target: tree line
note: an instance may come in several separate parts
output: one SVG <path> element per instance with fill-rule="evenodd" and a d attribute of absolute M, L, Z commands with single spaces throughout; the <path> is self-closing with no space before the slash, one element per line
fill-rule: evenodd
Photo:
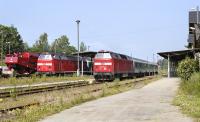
<path fill-rule="evenodd" d="M 69 55 L 73 53 L 77 52 L 77 48 L 74 46 L 70 44 L 69 39 L 66 35 L 63 35 L 56 39 L 50 44 L 49 43 L 48 38 L 48 34 L 46 33 L 42 33 L 32 46 L 31 46 L 26 42 L 23 40 L 16 27 L 12 26 L 0 25 L 0 52 L 3 52 L 3 57 L 7 54 L 9 53 L 9 49 L 11 54 L 19 52 L 29 51 L 30 52 L 51 52 L 68 54 Z M 82 52 L 87 50 L 87 47 L 84 42 L 81 42 L 80 45 L 80 51 Z M 10 45 L 10 50 L 9 48 Z"/>

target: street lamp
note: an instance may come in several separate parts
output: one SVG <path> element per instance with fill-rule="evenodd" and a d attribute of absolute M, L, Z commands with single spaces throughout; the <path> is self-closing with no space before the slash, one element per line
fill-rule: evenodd
<path fill-rule="evenodd" d="M 79 68 L 79 26 L 80 20 L 76 20 L 77 26 L 77 33 L 78 47 L 78 55 L 77 59 L 78 59 L 77 65 L 78 65 L 77 71 L 77 75 L 78 77 L 80 73 Z"/>
<path fill-rule="evenodd" d="M 7 45 L 8 43 L 9 49 L 9 55 L 10 53 L 10 42 L 6 42 Z"/>

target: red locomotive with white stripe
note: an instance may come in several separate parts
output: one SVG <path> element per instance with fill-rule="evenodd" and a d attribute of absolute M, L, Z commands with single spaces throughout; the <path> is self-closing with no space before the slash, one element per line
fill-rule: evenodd
<path fill-rule="evenodd" d="M 41 53 L 38 59 L 37 66 L 37 72 L 40 74 L 62 74 L 73 73 L 77 72 L 77 57 L 73 56 L 67 56 L 63 54 L 47 53 L 43 53 L 42 55 Z M 85 61 L 83 62 L 84 70 L 86 70 L 87 65 Z M 82 59 L 80 56 L 80 69 L 81 67 Z"/>
<path fill-rule="evenodd" d="M 157 65 L 144 60 L 133 58 L 125 55 L 112 52 L 108 51 L 99 51 L 96 55 L 94 59 L 93 74 L 95 79 L 99 81 L 100 80 L 114 80 L 115 78 L 119 78 L 121 79 L 125 77 L 130 77 L 130 78 L 139 76 L 150 75 L 157 73 Z"/>
<path fill-rule="evenodd" d="M 121 78 L 124 77 L 132 77 L 133 75 L 134 68 L 133 66 L 133 62 L 129 56 L 121 55 L 123 54 L 118 54 L 113 52 L 105 51 L 99 51 L 96 55 L 94 59 L 94 66 L 93 73 L 96 80 L 113 80 L 117 77 Z"/>

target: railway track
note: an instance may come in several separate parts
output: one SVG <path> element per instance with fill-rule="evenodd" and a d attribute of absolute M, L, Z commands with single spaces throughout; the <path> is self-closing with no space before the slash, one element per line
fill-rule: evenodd
<path fill-rule="evenodd" d="M 31 85 L 26 85 L 20 86 L 6 87 L 0 88 L 0 98 L 14 97 L 18 96 L 31 94 L 45 92 L 57 90 L 60 90 L 68 88 L 82 87 L 83 86 L 89 85 L 89 82 L 84 80 L 81 80 L 77 81 L 62 82 L 50 83 L 39 84 Z M 133 82 L 125 82 L 127 83 L 120 82 L 118 85 L 118 86 L 130 84 L 134 82 L 138 82 L 141 81 L 149 79 L 152 79 L 152 77 L 147 77 L 145 78 L 141 78 L 134 80 L 133 81 Z M 100 82 L 97 82 L 93 84 L 100 84 Z M 110 87 L 112 87 L 111 85 Z"/>
<path fill-rule="evenodd" d="M 42 84 L 30 85 L 16 86 L 10 87 L 6 87 L 0 88 L 0 98 L 12 97 L 13 95 L 13 97 L 23 95 L 38 93 L 42 92 L 46 92 L 51 91 L 64 89 L 69 88 L 80 87 L 88 85 L 88 82 L 83 80 L 78 80 L 80 81 L 63 82 L 49 83 Z"/>
<path fill-rule="evenodd" d="M 54 83 L 54 86 L 49 86 L 45 88 L 34 88 L 34 90 L 32 89 L 34 91 L 28 90 L 20 90 L 22 91 L 18 90 L 17 92 L 19 92 L 16 94 L 21 95 L 36 93 L 47 91 L 59 90 L 62 89 L 75 87 L 79 87 L 88 85 L 88 83 L 84 81 L 77 81 L 79 82 L 74 83 L 76 82 L 63 84 L 62 83 L 58 86 L 57 84 L 57 87 Z M 142 81 L 153 79 L 153 77 L 147 77 L 145 78 L 141 78 L 137 79 L 127 82 L 119 82 L 119 84 L 113 84 L 107 87 L 110 88 L 114 88 L 112 87 L 127 85 L 132 84 L 136 84 Z M 37 102 L 33 103 L 35 102 L 24 105 L 17 106 L 3 109 L 0 109 L 0 113 L 4 113 L 5 114 L 10 111 L 17 109 L 23 109 L 30 106 L 40 105 L 41 104 Z M 2 91 L 0 94 L 1 95 L 4 97 L 8 97 L 10 96 L 8 92 L 3 93 Z M 89 92 L 97 92 L 103 90 L 103 88 L 96 88 L 98 89 L 94 89 Z M 94 84 L 91 85 L 100 84 L 102 84 L 98 82 Z M 75 94 L 73 95 L 77 95 L 79 94 Z M 62 85 L 64 86 L 61 86 Z"/>

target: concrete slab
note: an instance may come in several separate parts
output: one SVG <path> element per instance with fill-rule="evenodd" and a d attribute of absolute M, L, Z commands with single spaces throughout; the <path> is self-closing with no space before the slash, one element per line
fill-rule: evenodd
<path fill-rule="evenodd" d="M 179 78 L 164 78 L 148 85 L 140 89 L 134 89 L 127 92 L 107 97 L 103 98 L 93 101 L 85 103 L 79 106 L 74 107 L 61 112 L 52 116 L 48 117 L 40 122 L 190 122 L 194 121 L 191 118 L 187 117 L 180 112 L 176 106 L 171 105 L 172 100 L 176 93 L 176 91 L 180 82 Z"/>

